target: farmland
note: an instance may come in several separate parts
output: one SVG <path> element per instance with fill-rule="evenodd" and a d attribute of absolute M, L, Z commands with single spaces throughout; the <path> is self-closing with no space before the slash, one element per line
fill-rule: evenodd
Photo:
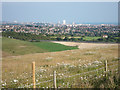
<path fill-rule="evenodd" d="M 70 37 L 72 36 L 68 36 L 69 39 L 74 38 L 83 38 L 83 40 L 87 41 L 100 39 L 102 37 L 94 37 L 96 36 L 92 37 L 87 36 L 83 37 L 77 36 Z M 51 36 L 51 38 L 58 38 L 55 36 Z M 66 36 L 61 36 L 62 39 L 66 38 L 64 37 Z"/>
<path fill-rule="evenodd" d="M 96 40 L 102 37 L 85 37 L 82 39 L 87 41 L 92 40 Z"/>
<path fill-rule="evenodd" d="M 3 37 L 2 40 L 2 46 L 3 46 L 2 48 L 3 52 L 3 56 L 12 55 L 21 55 L 33 53 L 41 53 L 46 52 L 61 51 L 66 50 L 77 49 L 77 48 L 76 46 L 72 47 L 59 44 L 50 42 L 30 42 L 24 41 L 13 39 L 11 39 Z"/>
<path fill-rule="evenodd" d="M 37 46 L 31 51 L 36 51 L 39 47 L 43 47 L 40 49 L 44 50 L 41 54 L 40 52 L 28 53 L 27 50 L 25 54 L 18 53 L 14 54 L 13 54 L 6 50 L 4 49 L 6 49 L 4 41 L 3 42 L 3 52 L 11 54 L 10 56 L 4 56 L 3 54 L 2 71 L 3 76 L 2 87 L 5 88 L 7 87 L 12 88 L 31 88 L 32 86 L 32 69 L 31 65 L 34 60 L 36 63 L 36 87 L 39 88 L 49 88 L 53 87 L 53 71 L 55 70 L 57 73 L 57 87 L 66 88 L 76 88 L 74 87 L 80 88 L 80 87 L 84 88 L 103 87 L 101 88 L 108 87 L 118 87 L 113 84 L 117 82 L 112 81 L 113 79 L 112 80 L 113 74 L 117 78 L 116 74 L 118 66 L 118 45 L 116 44 L 104 44 L 88 43 L 84 43 L 64 42 L 54 42 L 55 45 L 58 45 L 54 47 L 52 42 L 48 42 L 47 44 L 52 47 L 47 48 L 44 44 L 45 42 L 41 44 L 39 44 L 35 42 L 29 45 Z M 102 81 L 99 80 L 104 80 L 104 75 L 105 77 L 104 70 L 104 61 L 108 59 L 108 68 L 109 66 L 108 77 L 109 75 L 111 81 L 105 84 L 104 83 L 100 84 Z M 57 49 L 54 49 L 54 53 L 52 49 L 52 48 L 56 48 L 58 46 L 60 49 L 60 45 L 63 44 L 61 47 L 63 49 L 63 45 L 67 47 L 72 48 L 72 50 L 68 49 L 64 51 L 61 51 Z M 23 44 L 27 49 L 28 42 L 21 41 L 23 42 L 20 42 L 25 44 Z M 16 40 L 16 45 L 19 46 L 19 43 L 18 45 Z M 19 50 L 17 49 L 15 48 L 15 50 Z M 46 48 L 46 50 L 48 51 L 45 51 L 45 48 Z M 96 85 L 96 83 L 98 84 L 100 85 Z M 108 79 L 105 80 L 109 81 Z M 10 40 L 7 41 L 10 42 Z M 26 50 L 25 47 L 24 50 Z M 76 48 L 78 47 L 79 49 Z M 85 72 L 90 72 L 88 73 Z"/>

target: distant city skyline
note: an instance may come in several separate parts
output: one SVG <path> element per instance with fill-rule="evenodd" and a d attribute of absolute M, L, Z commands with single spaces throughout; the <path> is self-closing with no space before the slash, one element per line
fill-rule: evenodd
<path fill-rule="evenodd" d="M 2 21 L 7 21 L 28 22 L 41 22 L 56 23 L 60 22 L 62 25 L 64 19 L 65 21 L 64 23 L 68 24 L 72 24 L 73 22 L 79 24 L 77 23 L 86 24 L 117 24 L 118 22 L 118 3 L 116 2 L 37 2 L 3 2 L 2 5 Z"/>

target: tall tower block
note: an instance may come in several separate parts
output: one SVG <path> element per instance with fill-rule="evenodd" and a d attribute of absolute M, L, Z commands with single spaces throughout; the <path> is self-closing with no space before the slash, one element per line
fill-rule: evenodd
<path fill-rule="evenodd" d="M 63 20 L 63 24 L 66 24 L 66 20 Z"/>

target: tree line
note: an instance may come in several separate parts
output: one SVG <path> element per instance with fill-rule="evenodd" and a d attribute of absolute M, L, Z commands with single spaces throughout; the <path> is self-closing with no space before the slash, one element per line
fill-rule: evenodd
<path fill-rule="evenodd" d="M 88 41 L 93 42 L 118 42 L 116 43 L 120 42 L 120 37 L 119 39 L 120 34 L 119 33 L 117 37 L 112 35 L 108 35 L 108 38 L 104 38 L 102 37 L 97 39 L 85 40 L 84 37 L 86 36 L 82 36 L 79 38 L 71 37 L 70 39 L 69 36 L 65 35 L 65 36 L 64 40 L 61 36 L 60 38 L 59 35 L 55 38 L 52 38 L 50 37 L 54 35 L 48 35 L 40 34 L 38 35 L 30 33 L 19 32 L 15 32 L 7 31 L 6 32 L 2 32 L 2 36 L 5 37 L 17 39 L 27 41 L 32 41 L 30 42 L 34 41 L 39 42 L 41 40 L 48 40 L 63 41 L 86 41 L 90 42 Z"/>

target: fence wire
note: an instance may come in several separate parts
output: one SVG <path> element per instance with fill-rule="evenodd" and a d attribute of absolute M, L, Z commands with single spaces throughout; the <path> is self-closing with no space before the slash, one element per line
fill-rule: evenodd
<path fill-rule="evenodd" d="M 41 87 L 48 86 L 49 83 L 49 87 L 53 87 L 53 71 L 49 72 L 46 72 L 50 70 L 40 68 L 36 68 L 35 72 L 36 71 L 35 75 L 36 73 L 36 87 L 37 85 Z M 13 87 L 14 88 L 15 86 L 15 89 L 17 85 L 18 88 L 31 88 L 33 86 L 32 81 L 32 72 L 27 73 L 25 72 L 23 73 L 22 74 L 17 76 L 18 78 L 22 78 L 21 81 L 18 82 L 17 79 L 13 79 L 15 78 L 11 79 L 11 80 L 8 85 L 7 83 L 8 88 L 9 87 Z M 60 80 L 73 77 L 81 75 L 83 75 L 91 73 L 102 70 L 106 69 L 104 68 L 106 67 L 102 67 L 100 68 L 86 72 L 74 74 L 75 75 L 67 75 L 69 74 L 68 72 L 64 73 L 61 74 L 63 74 L 62 77 L 57 78 L 57 80 Z M 118 64 L 119 63 L 115 64 L 114 63 L 118 62 L 116 61 L 111 61 L 113 62 L 109 62 L 108 65 L 109 69 L 111 67 L 117 66 Z M 100 64 L 100 66 L 102 66 L 105 64 Z M 4 84 L 1 85 L 4 86 L 5 82 Z M 103 72 L 106 73 L 106 71 Z M 109 65 L 112 64 L 114 65 Z M 64 74 L 68 74 L 66 75 Z M 46 76 L 47 75 L 49 76 Z M 12 81 L 14 82 L 11 82 Z M 40 81 L 42 82 L 39 82 Z"/>
<path fill-rule="evenodd" d="M 86 72 L 73 75 L 69 76 L 65 76 L 58 79 L 56 80 L 59 80 L 69 78 L 76 76 L 82 75 L 90 73 L 95 72 L 99 70 L 102 70 L 103 69 L 104 71 L 105 67 L 103 67 L 98 69 L 97 69 Z M 36 84 L 37 85 L 41 84 L 42 83 L 47 83 L 53 81 L 53 79 L 50 80 L 44 81 L 43 81 Z M 117 65 L 119 64 L 115 64 L 113 65 L 107 67 L 112 67 Z M 34 85 L 32 84 L 30 85 L 29 86 L 29 87 Z M 106 73 L 106 71 L 103 72 Z M 112 63 L 107 63 L 110 64 Z"/>

